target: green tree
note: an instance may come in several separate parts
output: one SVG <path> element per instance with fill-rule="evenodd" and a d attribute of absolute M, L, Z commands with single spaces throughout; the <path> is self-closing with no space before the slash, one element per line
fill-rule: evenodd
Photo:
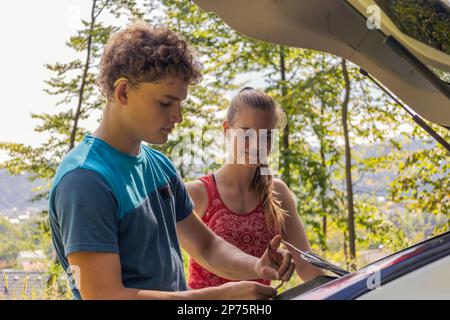
<path fill-rule="evenodd" d="M 432 214 L 443 217 L 442 221 L 435 224 L 433 232 L 424 236 L 436 235 L 450 230 L 450 165 L 448 161 L 449 153 L 445 148 L 435 142 L 420 128 L 416 128 L 413 135 L 413 139 L 420 141 L 426 145 L 425 148 L 411 152 L 405 151 L 399 152 L 395 155 L 399 164 L 398 169 L 400 173 L 392 183 L 390 193 L 392 200 L 405 206 L 408 211 L 421 215 Z M 450 140 L 450 135 L 448 131 L 436 125 L 431 126 L 437 131 L 448 141 Z"/>

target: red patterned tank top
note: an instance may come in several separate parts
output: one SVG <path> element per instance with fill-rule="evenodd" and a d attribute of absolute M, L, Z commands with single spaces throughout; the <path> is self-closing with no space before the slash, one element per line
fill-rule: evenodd
<path fill-rule="evenodd" d="M 213 175 L 212 174 L 199 178 L 205 185 L 208 196 L 208 204 L 204 214 L 202 220 L 211 230 L 219 236 L 248 254 L 252 255 L 258 258 L 262 256 L 267 248 L 270 241 L 275 235 L 268 229 L 264 215 L 259 205 L 250 212 L 243 214 L 233 213 L 223 202 L 218 191 Z M 223 278 L 207 270 L 197 263 L 194 259 L 190 258 L 189 263 L 189 277 L 188 284 L 190 288 L 197 289 L 214 286 L 218 286 L 225 283 L 233 281 L 228 279 Z M 254 280 L 263 284 L 270 285 L 270 280 Z"/>

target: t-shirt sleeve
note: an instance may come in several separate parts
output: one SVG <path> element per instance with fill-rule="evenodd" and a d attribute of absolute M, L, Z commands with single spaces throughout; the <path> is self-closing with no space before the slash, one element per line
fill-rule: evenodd
<path fill-rule="evenodd" d="M 54 192 L 54 206 L 60 227 L 60 231 L 66 257 L 71 253 L 84 251 L 93 252 L 100 252 L 119 253 L 118 238 L 119 223 L 117 202 L 113 192 L 101 176 L 93 171 L 79 168 L 72 171 L 66 174 L 59 183 Z"/>
<path fill-rule="evenodd" d="M 184 183 L 178 174 L 174 177 L 175 191 L 175 199 L 176 221 L 178 222 L 184 219 L 189 216 L 189 214 L 193 211 L 194 205 L 192 200 L 186 189 Z"/>

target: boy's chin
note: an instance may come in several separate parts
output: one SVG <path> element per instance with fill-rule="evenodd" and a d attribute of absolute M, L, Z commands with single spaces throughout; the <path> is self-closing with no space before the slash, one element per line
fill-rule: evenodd
<path fill-rule="evenodd" d="M 147 138 L 144 140 L 146 143 L 160 145 L 165 144 L 168 140 L 168 136 L 166 135 L 160 135 L 156 136 Z"/>

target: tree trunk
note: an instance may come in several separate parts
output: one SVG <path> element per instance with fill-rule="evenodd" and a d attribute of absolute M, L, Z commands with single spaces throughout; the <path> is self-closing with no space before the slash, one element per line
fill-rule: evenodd
<path fill-rule="evenodd" d="M 92 4 L 91 13 L 91 18 L 88 38 L 87 43 L 87 51 L 86 56 L 81 83 L 78 95 L 78 101 L 76 110 L 73 121 L 73 124 L 70 136 L 69 151 L 73 148 L 75 144 L 76 134 L 78 129 L 78 125 L 79 119 L 81 115 L 81 110 L 83 102 L 84 91 L 87 80 L 88 71 L 90 66 L 91 53 L 92 41 L 92 35 L 95 23 L 95 20 L 98 15 L 95 14 L 96 5 L 98 0 L 93 0 Z"/>
<path fill-rule="evenodd" d="M 326 210 L 325 199 L 327 188 L 327 184 L 326 179 L 323 185 L 320 196 L 323 215 L 322 220 L 322 253 L 324 254 L 327 249 L 327 219 Z M 322 100 L 321 106 L 320 129 L 320 152 L 321 164 L 324 171 L 326 171 L 326 165 L 325 152 L 324 147 L 325 143 L 323 138 L 324 136 L 323 128 L 324 128 L 323 118 L 324 112 L 324 104 Z"/>
<path fill-rule="evenodd" d="M 323 237 L 322 246 L 322 253 L 325 254 L 327 250 L 327 217 L 325 214 L 322 218 L 322 233 Z"/>
<path fill-rule="evenodd" d="M 343 236 L 344 237 L 343 241 L 344 257 L 345 263 L 348 270 L 350 266 L 349 265 L 348 251 L 347 244 L 347 233 L 348 232 L 344 231 Z"/>
<path fill-rule="evenodd" d="M 342 106 L 342 122 L 344 134 L 345 144 L 345 163 L 346 185 L 347 192 L 348 224 L 348 233 L 350 255 L 350 259 L 353 261 L 356 257 L 355 237 L 354 214 L 353 191 L 351 171 L 351 150 L 349 138 L 348 123 L 348 107 L 349 103 L 351 86 L 350 85 L 350 81 L 345 59 L 342 59 L 342 63 L 341 63 L 345 85 L 345 93 L 344 100 Z"/>
<path fill-rule="evenodd" d="M 286 183 L 289 188 L 290 186 L 290 156 L 289 143 L 290 127 L 289 123 L 288 110 L 285 109 L 283 103 L 283 107 L 286 114 L 286 125 L 283 131 L 283 136 L 282 150 L 281 155 L 282 153 L 283 159 L 282 163 L 283 169 L 282 180 Z M 280 46 L 280 54 L 279 52 L 280 60 L 280 76 L 282 82 L 281 84 L 281 88 L 282 102 L 287 96 L 287 90 L 285 80 L 286 82 L 286 72 L 285 55 L 284 46 Z"/>

